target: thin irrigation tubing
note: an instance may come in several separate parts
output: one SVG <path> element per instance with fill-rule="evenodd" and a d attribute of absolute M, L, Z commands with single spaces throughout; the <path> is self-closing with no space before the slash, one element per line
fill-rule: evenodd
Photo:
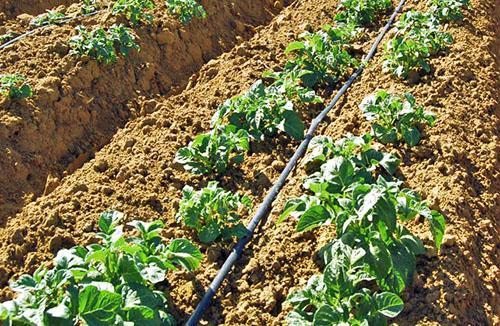
<path fill-rule="evenodd" d="M 281 174 L 277 181 L 271 189 L 256 213 L 247 227 L 247 235 L 239 240 L 226 260 L 186 324 L 188 326 L 193 326 L 197 325 L 203 314 L 210 304 L 215 294 L 235 263 L 240 257 L 247 243 L 249 243 L 257 226 L 261 220 L 269 214 L 273 203 L 280 191 L 283 187 L 289 175 L 306 151 L 311 140 L 319 125 L 343 95 L 353 83 L 362 73 L 367 64 L 374 56 L 380 43 L 389 30 L 399 12 L 405 4 L 406 0 L 401 0 L 388 21 L 374 42 L 369 52 L 363 60 L 360 66 L 351 76 L 338 92 L 329 104 L 312 122 L 305 137 Z"/>
<path fill-rule="evenodd" d="M 61 20 L 54 23 L 38 27 L 37 27 L 18 36 L 10 40 L 5 43 L 0 45 L 0 50 L 2 50 L 10 45 L 11 45 L 30 35 L 34 34 L 39 31 L 46 29 L 51 26 L 55 26 L 63 24 L 70 22 L 74 20 L 80 19 L 88 17 L 95 15 L 100 12 L 104 11 L 104 8 L 103 10 L 99 10 L 86 14 Z"/>

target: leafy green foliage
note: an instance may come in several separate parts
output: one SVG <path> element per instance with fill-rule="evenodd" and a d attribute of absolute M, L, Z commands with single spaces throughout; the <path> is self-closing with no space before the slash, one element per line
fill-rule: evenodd
<path fill-rule="evenodd" d="M 239 129 L 235 126 L 231 125 L 217 125 L 208 133 L 196 136 L 187 147 L 182 148 L 176 153 L 175 161 L 183 165 L 186 170 L 196 174 L 207 174 L 215 172 L 219 174 L 225 172 L 230 164 L 238 164 L 242 162 L 244 157 L 244 153 L 249 150 L 249 135 L 247 131 L 243 129 Z"/>
<path fill-rule="evenodd" d="M 153 18 L 151 14 L 146 11 L 154 9 L 154 3 L 150 0 L 117 0 L 114 5 L 112 11 L 114 15 L 120 14 L 124 14 L 133 26 L 139 25 L 141 21 L 151 22 Z"/>
<path fill-rule="evenodd" d="M 194 18 L 205 18 L 207 14 L 202 5 L 198 4 L 197 0 L 166 0 L 167 7 L 170 13 L 178 18 L 181 23 L 185 25 L 189 23 Z"/>
<path fill-rule="evenodd" d="M 339 7 L 342 11 L 334 17 L 338 22 L 353 22 L 361 26 L 369 24 L 373 22 L 377 15 L 385 12 L 391 8 L 392 4 L 391 0 L 342 0 Z"/>
<path fill-rule="evenodd" d="M 30 25 L 32 26 L 39 27 L 43 26 L 56 24 L 66 18 L 65 14 L 58 12 L 54 10 L 48 10 L 46 13 L 39 15 L 31 20 Z"/>
<path fill-rule="evenodd" d="M 98 0 L 82 0 L 82 12 L 84 15 L 92 13 L 96 11 L 97 9 L 98 4 Z"/>
<path fill-rule="evenodd" d="M 369 283 L 373 278 L 367 271 L 369 267 L 366 262 L 371 253 L 361 248 L 354 248 L 340 240 L 335 240 L 330 244 L 329 251 L 330 259 L 322 275 L 316 275 L 311 278 L 304 289 L 291 293 L 286 300 L 294 307 L 294 311 L 287 316 L 288 325 L 385 325 L 388 318 L 396 317 L 403 309 L 403 301 L 397 294 L 385 291 L 374 291 L 368 288 Z"/>
<path fill-rule="evenodd" d="M 117 58 L 116 48 L 124 56 L 128 55 L 133 49 L 140 50 L 139 46 L 135 42 L 135 38 L 130 29 L 121 25 L 113 25 L 107 30 L 100 28 L 95 29 L 91 31 L 86 30 L 83 26 L 78 26 L 77 29 L 78 34 L 70 39 L 71 54 L 78 55 L 86 55 L 106 64 L 116 62 Z"/>
<path fill-rule="evenodd" d="M 302 139 L 304 135 L 304 125 L 299 116 L 294 109 L 294 104 L 290 95 L 293 94 L 302 101 L 312 103 L 316 103 L 321 102 L 321 99 L 315 96 L 314 91 L 302 88 L 295 83 L 288 83 L 280 78 L 279 82 L 267 88 L 261 80 L 257 81 L 246 93 L 228 100 L 222 105 L 218 109 L 213 118 L 213 123 L 217 124 L 219 120 L 227 121 L 238 128 L 246 130 L 253 139 L 262 141 L 267 136 L 273 136 L 279 130 L 285 132 L 295 139 Z"/>
<path fill-rule="evenodd" d="M 13 38 L 14 36 L 14 34 L 9 32 L 10 33 L 7 33 L 0 35 L 0 43 L 3 43 Z"/>
<path fill-rule="evenodd" d="M 70 249 L 62 249 L 56 255 L 52 270 L 41 267 L 32 275 L 24 275 L 9 285 L 18 295 L 16 299 L 2 303 L 0 307 L 0 320 L 4 320 L 8 323 L 31 325 L 73 325 L 77 324 L 96 325 L 122 325 L 126 324 L 175 325 L 174 319 L 166 311 L 167 300 L 164 293 L 154 289 L 154 285 L 163 281 L 166 273 L 181 266 L 189 271 L 197 268 L 202 257 L 198 249 L 185 239 L 177 239 L 165 244 L 159 234 L 164 225 L 159 221 L 148 223 L 140 221 L 135 221 L 129 224 L 139 233 L 137 237 L 124 237 L 123 226 L 118 224 L 123 214 L 116 212 L 108 212 L 101 215 L 98 225 L 101 231 L 97 235 L 101 240 L 100 244 L 92 244 L 86 247 L 77 246 Z"/>
<path fill-rule="evenodd" d="M 339 236 L 345 233 L 350 223 L 366 223 L 367 230 L 376 224 L 377 232 L 383 233 L 383 238 L 398 237 L 395 226 L 398 219 L 404 221 L 414 218 L 418 215 L 422 215 L 430 220 L 439 213 L 430 210 L 415 192 L 408 189 L 400 189 L 401 181 L 388 181 L 399 165 L 399 161 L 394 155 L 378 151 L 372 147 L 370 135 L 360 137 L 350 136 L 335 143 L 325 137 L 314 143 L 311 151 L 307 154 L 306 159 L 310 162 L 322 163 L 319 170 L 309 175 L 304 182 L 304 188 L 313 194 L 290 200 L 286 205 L 280 219 L 280 221 L 290 215 L 298 217 L 297 231 L 307 231 L 324 224 L 336 223 Z M 437 230 L 438 237 L 435 242 L 440 244 L 442 230 Z M 431 230 L 437 225 L 430 221 Z M 445 221 L 441 216 L 436 219 Z M 386 211 L 391 212 L 390 216 Z"/>
<path fill-rule="evenodd" d="M 275 135 L 279 131 L 284 132 L 296 139 L 302 139 L 304 135 L 304 125 L 296 111 L 294 103 L 319 103 L 323 101 L 311 89 L 300 86 L 300 76 L 297 72 L 281 73 L 268 72 L 264 76 L 277 79 L 270 85 L 266 87 L 261 79 L 255 83 L 247 92 L 242 95 L 234 97 L 226 101 L 218 108 L 211 121 L 211 132 L 196 136 L 188 146 L 180 149 L 176 156 L 176 162 L 183 164 L 185 169 L 196 174 L 224 173 L 230 164 L 240 164 L 244 158 L 244 153 L 250 149 L 249 143 L 251 139 L 261 141 L 268 137 Z"/>
<path fill-rule="evenodd" d="M 426 112 L 422 106 L 416 104 L 416 100 L 412 95 L 407 93 L 402 96 L 392 95 L 383 90 L 380 90 L 375 93 L 366 97 L 362 102 L 360 106 L 367 120 L 372 122 L 372 133 L 381 143 L 393 143 L 403 139 L 409 146 L 414 146 L 419 143 L 421 136 L 419 126 L 425 123 L 433 127 L 435 120 L 435 116 L 430 112 Z"/>
<path fill-rule="evenodd" d="M 430 12 L 440 20 L 445 22 L 459 20 L 463 19 L 463 8 L 470 8 L 470 0 L 429 0 Z"/>
<path fill-rule="evenodd" d="M 239 196 L 223 189 L 217 186 L 217 182 L 209 182 L 207 187 L 195 192 L 193 188 L 189 186 L 185 186 L 183 190 L 183 197 L 179 205 L 179 210 L 177 216 L 177 220 L 182 222 L 188 227 L 196 230 L 200 241 L 204 243 L 210 243 L 220 238 L 224 240 L 228 240 L 234 237 L 238 238 L 247 234 L 247 230 L 240 220 L 241 219 L 240 212 L 245 209 L 250 209 L 252 205 L 250 198 L 246 196 Z"/>
<path fill-rule="evenodd" d="M 310 172 L 303 184 L 308 193 L 289 201 L 280 217 L 280 221 L 289 216 L 298 217 L 297 231 L 309 231 L 322 225 L 335 224 L 338 237 L 320 251 L 326 266 L 323 275 L 313 277 L 305 288 L 290 295 L 288 300 L 294 307 L 294 311 L 287 317 L 290 325 L 327 325 L 343 323 L 377 325 L 386 323 L 386 319 L 398 316 L 404 305 L 398 294 L 411 284 L 416 267 L 416 256 L 425 252 L 422 242 L 410 233 L 400 222 L 407 221 L 421 215 L 428 220 L 437 248 L 441 246 L 445 228 L 444 215 L 430 209 L 417 193 L 409 189 L 401 189 L 401 183 L 392 177 L 399 163 L 398 159 L 391 154 L 381 152 L 372 147 L 370 134 L 362 137 L 349 136 L 336 142 L 325 136 L 312 140 L 310 149 L 305 158 L 305 164 Z"/>
<path fill-rule="evenodd" d="M 285 71 L 290 72 L 299 73 L 302 81 L 304 85 L 311 88 L 317 85 L 333 85 L 346 75 L 350 68 L 357 66 L 358 62 L 347 50 L 348 44 L 355 36 L 357 32 L 354 24 L 344 24 L 338 27 L 333 27 L 329 25 L 324 26 L 323 30 L 315 33 L 305 32 L 298 37 L 302 40 L 290 43 L 285 51 L 288 53 L 294 53 L 295 57 L 286 64 Z"/>
<path fill-rule="evenodd" d="M 26 82 L 26 78 L 24 76 L 17 74 L 2 74 L 0 77 L 0 94 L 8 97 L 12 99 L 19 99 L 28 98 L 32 96 L 32 91 L 30 85 Z"/>
<path fill-rule="evenodd" d="M 403 14 L 396 25 L 397 31 L 396 36 L 386 44 L 385 53 L 385 59 L 383 65 L 384 71 L 390 71 L 395 75 L 402 78 L 408 78 L 409 72 L 418 72 L 422 70 L 428 74 L 431 70 L 429 63 L 429 58 L 437 53 L 446 49 L 448 45 L 452 43 L 452 38 L 450 34 L 442 31 L 438 19 L 430 13 L 425 13 L 414 11 L 410 11 Z"/>

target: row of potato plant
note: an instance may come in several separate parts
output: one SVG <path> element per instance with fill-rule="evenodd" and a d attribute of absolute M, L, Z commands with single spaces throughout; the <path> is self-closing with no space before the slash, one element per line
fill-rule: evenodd
<path fill-rule="evenodd" d="M 315 33 L 306 32 L 300 36 L 300 41 L 292 42 L 285 51 L 294 54 L 294 58 L 286 63 L 284 70 L 277 72 L 267 72 L 262 76 L 273 81 L 267 85 L 263 80 L 256 81 L 249 90 L 224 102 L 216 111 L 212 119 L 210 132 L 196 136 L 188 146 L 180 149 L 176 156 L 176 161 L 182 164 L 186 170 L 196 174 L 224 173 L 231 164 L 240 164 L 244 159 L 245 153 L 249 150 L 251 141 L 263 141 L 272 137 L 281 131 L 298 140 L 303 139 L 305 126 L 296 107 L 314 103 L 321 103 L 322 99 L 316 95 L 313 87 L 328 85 L 332 86 L 340 79 L 346 76 L 349 70 L 357 65 L 357 61 L 348 51 L 350 41 L 354 37 L 355 28 L 347 24 L 336 27 L 325 26 L 323 30 Z"/>
<path fill-rule="evenodd" d="M 31 275 L 23 275 L 16 280 L 10 282 L 10 288 L 18 293 L 15 299 L 0 304 L 0 319 L 7 325 L 125 325 L 176 325 L 175 321 L 168 311 L 167 296 L 158 287 L 165 279 L 165 275 L 171 270 L 181 268 L 191 271 L 199 267 L 202 256 L 199 250 L 187 239 L 175 239 L 166 244 L 160 233 L 164 224 L 160 221 L 150 222 L 134 221 L 127 224 L 134 232 L 136 236 L 125 236 L 122 224 L 123 214 L 118 212 L 106 212 L 101 215 L 98 223 L 100 231 L 97 236 L 101 241 L 84 247 L 80 246 L 60 250 L 54 259 L 52 268 L 40 267 Z"/>
<path fill-rule="evenodd" d="M 394 155 L 380 151 L 374 147 L 372 137 L 384 144 L 404 142 L 411 146 L 417 145 L 421 137 L 421 128 L 426 124 L 434 126 L 435 116 L 418 105 L 411 94 L 396 95 L 380 90 L 364 99 L 360 106 L 366 119 L 371 122 L 371 134 L 358 137 L 350 135 L 336 142 L 329 137 L 321 136 L 314 138 L 303 164 L 309 174 L 302 187 L 308 192 L 301 197 L 288 201 L 280 217 L 281 221 L 291 215 L 298 218 L 297 231 L 304 232 L 323 225 L 334 224 L 337 237 L 319 251 L 326 267 L 321 275 L 314 275 L 304 288 L 289 295 L 287 299 L 294 309 L 286 318 L 289 325 L 385 325 L 388 319 L 396 317 L 404 308 L 404 302 L 399 296 L 412 282 L 416 267 L 416 257 L 425 252 L 422 242 L 400 223 L 421 216 L 427 219 L 438 251 L 445 233 L 445 218 L 440 212 L 430 209 L 415 191 L 401 187 L 402 182 L 393 176 L 400 162 Z M 409 12 L 403 14 L 397 26 L 398 31 L 386 48 L 385 69 L 391 68 L 397 76 L 406 77 L 419 64 L 426 71 L 431 71 L 426 60 L 430 55 L 444 49 L 446 43 L 451 43 L 451 35 L 440 31 L 439 23 L 463 18 L 462 9 L 470 4 L 468 0 L 430 1 L 429 13 Z M 413 58 L 403 52 L 406 45 Z"/>
<path fill-rule="evenodd" d="M 70 54 L 81 56 L 85 55 L 105 64 L 115 63 L 118 57 L 117 52 L 126 57 L 133 49 L 140 50 L 132 30 L 122 24 L 116 25 L 106 28 L 99 27 L 89 30 L 82 26 L 76 26 L 77 35 L 70 39 L 69 44 L 71 49 Z M 131 26 L 135 27 L 143 23 L 150 23 L 153 17 L 150 12 L 154 7 L 154 3 L 150 0 L 116 0 L 111 7 L 112 15 L 123 15 L 128 21 Z M 20 99 L 27 98 L 32 96 L 31 88 L 25 77 L 19 74 L 2 74 L 0 78 L 0 94 L 11 99 Z M 166 4 L 170 13 L 176 17 L 182 24 L 186 25 L 194 18 L 206 18 L 206 13 L 203 7 L 194 0 L 167 0 Z M 34 27 L 39 27 L 61 23 L 68 18 L 65 14 L 54 10 L 48 10 L 47 12 L 33 18 L 29 24 Z M 101 6 L 97 0 L 83 0 L 83 14 L 90 14 L 96 12 Z M 0 36 L 0 44 L 14 37 L 11 32 Z"/>
<path fill-rule="evenodd" d="M 384 58 L 383 69 L 400 78 L 407 79 L 410 74 L 423 72 L 428 73 L 432 70 L 429 62 L 431 57 L 441 52 L 446 50 L 453 41 L 451 34 L 445 32 L 442 24 L 450 21 L 462 19 L 463 15 L 462 10 L 470 6 L 469 0 L 429 0 L 429 11 L 423 12 L 412 10 L 403 14 L 396 24 L 396 29 L 395 36 L 386 44 Z"/>
<path fill-rule="evenodd" d="M 385 324 L 387 319 L 395 317 L 402 311 L 404 304 L 399 296 L 412 282 L 416 267 L 416 256 L 425 252 L 422 242 L 400 223 L 422 216 L 428 220 L 436 246 L 440 247 L 445 229 L 445 217 L 435 210 L 431 210 L 415 191 L 402 187 L 402 183 L 394 175 L 400 162 L 394 155 L 375 149 L 371 134 L 358 137 L 349 135 L 335 143 L 330 137 L 321 136 L 314 138 L 304 162 L 308 175 L 303 184 L 307 194 L 287 202 L 280 217 L 281 221 L 289 216 L 298 217 L 297 232 L 304 232 L 326 225 L 334 224 L 337 238 L 321 249 L 320 254 L 326 266 L 322 275 L 312 277 L 304 289 L 292 293 L 286 300 L 295 308 L 286 319 L 290 325 L 335 325 L 344 323 L 374 325 Z"/>
<path fill-rule="evenodd" d="M 283 71 L 266 71 L 262 77 L 272 81 L 268 84 L 263 80 L 258 80 L 243 94 L 229 99 L 219 106 L 212 118 L 210 132 L 196 136 L 187 147 L 181 148 L 177 153 L 175 160 L 183 165 L 186 170 L 196 174 L 223 174 L 231 165 L 242 163 L 252 141 L 264 141 L 282 131 L 298 141 L 304 137 L 305 126 L 298 113 L 297 106 L 322 103 L 322 99 L 313 90 L 318 87 L 333 87 L 360 63 L 351 53 L 351 44 L 360 33 L 360 25 L 385 12 L 391 7 L 390 1 L 382 0 L 369 0 L 359 5 L 358 1 L 343 1 L 340 6 L 348 14 L 338 14 L 338 26 L 325 25 L 318 33 L 305 32 L 300 35 L 298 40 L 287 45 L 286 52 L 294 57 L 285 64 Z M 207 243 L 219 237 L 242 237 L 247 232 L 240 220 L 241 216 L 238 211 L 242 207 L 250 208 L 249 202 L 240 200 L 238 195 L 233 195 L 212 183 L 195 194 L 191 186 L 185 188 L 178 219 L 187 226 L 196 229 L 200 240 Z M 224 196 L 218 199 L 215 190 Z"/>

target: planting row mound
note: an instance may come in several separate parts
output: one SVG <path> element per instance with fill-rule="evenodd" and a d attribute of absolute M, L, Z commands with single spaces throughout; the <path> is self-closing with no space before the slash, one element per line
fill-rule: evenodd
<path fill-rule="evenodd" d="M 7 19 L 10 19 L 22 14 L 37 15 L 45 12 L 45 11 L 61 5 L 70 5 L 74 3 L 78 2 L 78 0 L 3 0 L 0 4 L 0 24 Z"/>
<path fill-rule="evenodd" d="M 456 39 L 449 52 L 433 60 L 433 72 L 418 83 L 410 85 L 394 79 L 381 71 L 381 58 L 379 54 L 331 115 L 321 132 L 337 139 L 349 132 L 357 135 L 369 129 L 357 106 L 365 96 L 380 88 L 395 92 L 412 92 L 420 103 L 436 113 L 438 120 L 436 127 L 426 129 L 419 147 L 386 147 L 402 158 L 403 164 L 399 173 L 409 187 L 417 190 L 436 208 L 445 214 L 449 226 L 442 251 L 438 255 L 430 246 L 430 235 L 425 224 L 417 221 L 407 227 L 422 238 L 430 250 L 420 259 L 415 284 L 405 295 L 405 311 L 397 321 L 401 325 L 428 324 L 461 324 L 484 325 L 498 323 L 498 236 L 497 232 L 500 207 L 498 91 L 498 71 L 494 57 L 497 19 L 493 16 L 495 0 L 475 0 L 464 21 L 448 27 Z M 191 78 L 186 90 L 165 100 L 153 99 L 156 110 L 129 123 L 89 162 L 72 174 L 64 178 L 53 192 L 28 205 L 0 231 L 0 270 L 3 299 L 13 294 L 6 288 L 8 277 L 33 270 L 42 262 L 48 262 L 60 248 L 92 242 L 99 213 L 110 208 L 126 212 L 129 219 L 161 219 L 166 223 L 165 238 L 196 237 L 176 223 L 174 217 L 183 185 L 189 184 L 200 188 L 211 179 L 191 176 L 172 162 L 178 148 L 187 144 L 195 135 L 208 130 L 210 118 L 217 106 L 227 98 L 242 92 L 266 70 L 282 66 L 286 59 L 283 53 L 286 44 L 302 31 L 319 29 L 322 24 L 331 22 L 337 2 L 299 0 L 286 9 L 251 39 L 206 65 Z M 311 276 L 320 271 L 316 251 L 333 236 L 333 230 L 327 228 L 301 234 L 295 233 L 295 222 L 291 220 L 276 225 L 276 218 L 286 199 L 299 194 L 303 171 L 299 168 L 283 191 L 269 219 L 260 229 L 218 294 L 214 303 L 205 316 L 206 320 L 216 324 L 239 325 L 280 325 L 289 309 L 283 302 L 290 290 L 304 285 Z M 218 180 L 224 188 L 248 194 L 259 203 L 292 154 L 297 144 L 284 136 L 279 136 L 266 143 L 254 145 L 243 165 L 230 171 Z M 230 251 L 231 245 L 219 244 L 201 248 L 205 255 L 202 268 L 195 273 L 175 272 L 168 277 L 175 316 L 182 322 L 191 312 Z M 317 112 L 313 109 L 303 114 L 308 120 Z M 377 32 L 375 27 L 366 37 L 373 39 Z M 364 43 L 359 48 L 366 51 L 370 43 Z M 145 103 L 141 103 L 141 111 L 146 109 Z M 424 8 L 423 0 L 417 7 Z"/>
<path fill-rule="evenodd" d="M 185 87 L 189 77 L 205 63 L 252 35 L 256 26 L 267 22 L 283 8 L 284 2 L 264 0 L 245 2 L 219 1 L 211 0 L 202 2 L 208 14 L 206 19 L 193 21 L 187 26 L 183 26 L 174 18 L 168 14 L 164 1 L 156 1 L 153 21 L 150 25 L 138 27 L 135 31 L 141 50 L 110 65 L 101 64 L 92 59 L 77 57 L 69 54 L 68 40 L 75 32 L 75 25 L 82 24 L 88 28 L 98 25 L 106 26 L 123 21 L 122 17 L 114 17 L 107 12 L 62 26 L 52 26 L 0 51 L 0 68 L 3 73 L 19 73 L 26 76 L 34 91 L 34 97 L 26 100 L 16 101 L 5 99 L 0 103 L 0 174 L 0 220 L 17 212 L 22 205 L 43 193 L 48 194 L 58 185 L 61 177 L 72 172 L 93 156 L 94 152 L 108 142 L 119 127 L 123 127 L 127 121 L 137 116 L 151 113 L 157 109 L 157 103 L 146 101 L 155 96 L 177 93 Z M 9 26 L 22 27 L 23 20 L 10 21 Z M 79 5 L 69 7 L 68 12 L 80 12 Z"/>

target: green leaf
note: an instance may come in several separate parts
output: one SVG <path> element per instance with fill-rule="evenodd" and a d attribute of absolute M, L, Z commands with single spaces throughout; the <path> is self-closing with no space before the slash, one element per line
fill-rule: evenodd
<path fill-rule="evenodd" d="M 426 216 L 430 223 L 430 229 L 433 236 L 436 247 L 439 250 L 441 246 L 445 231 L 446 225 L 445 219 L 443 215 L 440 213 L 434 210 L 433 210 Z"/>
<path fill-rule="evenodd" d="M 61 249 L 57 254 L 54 260 L 56 267 L 62 269 L 69 269 L 75 267 L 84 265 L 84 260 L 83 258 L 85 253 L 84 252 L 82 256 L 80 256 L 76 254 L 77 249 L 73 248 L 71 249 Z M 85 249 L 80 247 L 82 249 L 85 251 Z"/>
<path fill-rule="evenodd" d="M 303 213 L 298 222 L 296 228 L 298 232 L 308 231 L 317 227 L 327 222 L 331 219 L 330 213 L 322 206 L 312 206 Z"/>
<path fill-rule="evenodd" d="M 25 274 L 25 275 L 20 276 L 17 280 L 10 283 L 10 288 L 14 291 L 19 292 L 23 292 L 30 291 L 36 287 L 37 283 L 33 277 Z"/>
<path fill-rule="evenodd" d="M 182 266 L 189 271 L 196 270 L 199 266 L 200 262 L 203 257 L 199 249 L 194 246 L 189 240 L 183 239 L 174 239 L 170 244 L 167 251 L 167 255 L 173 262 Z"/>
<path fill-rule="evenodd" d="M 217 224 L 215 223 L 211 223 L 201 227 L 198 233 L 198 237 L 200 241 L 207 244 L 212 242 L 216 240 L 221 234 Z"/>
<path fill-rule="evenodd" d="M 381 314 L 389 318 L 393 318 L 400 314 L 404 307 L 403 300 L 397 295 L 393 293 L 385 292 L 381 293 L 377 294 L 376 293 L 374 297 L 376 305 L 377 311 Z"/>
<path fill-rule="evenodd" d="M 305 126 L 298 114 L 294 111 L 286 110 L 284 113 L 284 119 L 285 117 L 284 126 L 284 131 L 295 139 L 300 140 L 304 138 L 304 132 Z"/>
<path fill-rule="evenodd" d="M 397 141 L 397 132 L 395 128 L 386 128 L 376 123 L 372 123 L 372 132 L 375 137 L 382 143 L 386 144 L 391 143 L 393 143 Z"/>
<path fill-rule="evenodd" d="M 123 217 L 123 213 L 115 211 L 109 211 L 102 214 L 101 215 L 98 222 L 99 227 L 102 232 L 109 235 L 113 233 L 115 229 L 115 227 Z"/>
<path fill-rule="evenodd" d="M 420 134 L 419 130 L 415 127 L 411 127 L 409 128 L 403 128 L 402 130 L 402 134 L 404 139 L 407 144 L 411 146 L 415 146 L 419 143 L 420 139 Z"/>
<path fill-rule="evenodd" d="M 296 42 L 291 42 L 287 47 L 285 51 L 285 53 L 289 53 L 294 51 L 301 50 L 305 48 L 305 44 L 304 43 L 299 41 L 294 41 Z"/>
<path fill-rule="evenodd" d="M 314 319 L 313 324 L 315 326 L 328 326 L 335 325 L 343 321 L 342 316 L 338 311 L 334 310 L 332 306 L 326 304 L 324 305 L 323 305 L 318 309 L 314 315 Z"/>
<path fill-rule="evenodd" d="M 0 320 L 6 320 L 9 316 L 9 310 L 5 307 L 4 303 L 0 303 Z"/>
<path fill-rule="evenodd" d="M 70 308 L 68 306 L 68 302 L 70 301 L 65 300 L 58 305 L 52 308 L 47 310 L 47 314 L 55 318 L 69 319 L 72 317 L 72 313 Z"/>
<path fill-rule="evenodd" d="M 94 286 L 88 286 L 80 292 L 78 304 L 79 304 L 78 309 L 79 314 L 86 323 L 90 325 L 108 325 L 112 322 L 117 311 L 120 307 L 122 300 L 122 298 L 120 294 L 115 293 L 103 290 L 98 290 L 98 288 Z"/>
<path fill-rule="evenodd" d="M 147 280 L 153 284 L 155 284 L 161 282 L 165 279 L 165 270 L 154 263 L 150 263 L 149 265 L 143 267 L 140 271 L 141 276 L 146 280 Z"/>

